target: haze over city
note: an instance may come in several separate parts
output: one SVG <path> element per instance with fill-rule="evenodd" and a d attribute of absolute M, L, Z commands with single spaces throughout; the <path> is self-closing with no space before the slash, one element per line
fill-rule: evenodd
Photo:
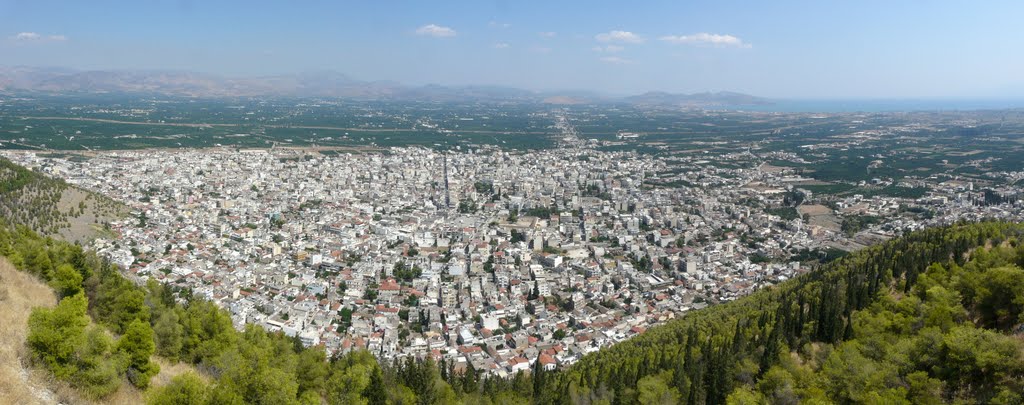
<path fill-rule="evenodd" d="M 384 80 L 416 85 L 500 85 L 535 90 L 584 90 L 623 95 L 656 90 L 687 93 L 725 90 L 776 98 L 842 99 L 847 98 L 896 99 L 929 98 L 1018 99 L 1024 91 L 1024 55 L 1016 19 L 1024 13 L 1024 4 L 1013 1 L 986 1 L 964 8 L 958 1 L 914 2 L 863 1 L 834 4 L 809 1 L 757 2 L 535 2 L 395 2 L 386 7 L 358 2 L 158 2 L 62 3 L 4 1 L 0 3 L 0 46 L 1 64 L 107 70 L 182 70 L 230 76 L 253 76 L 331 70 L 369 81 Z"/>

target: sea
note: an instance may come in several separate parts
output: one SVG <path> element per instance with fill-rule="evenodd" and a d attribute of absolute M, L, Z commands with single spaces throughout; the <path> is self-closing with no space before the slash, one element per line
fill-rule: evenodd
<path fill-rule="evenodd" d="M 914 100 L 884 99 L 879 100 L 863 99 L 839 100 L 814 100 L 810 99 L 792 100 L 783 99 L 781 100 L 771 100 L 770 104 L 726 106 L 716 108 L 736 111 L 829 113 L 884 112 L 935 111 L 962 111 L 1024 109 L 1024 99 L 936 99 Z"/>

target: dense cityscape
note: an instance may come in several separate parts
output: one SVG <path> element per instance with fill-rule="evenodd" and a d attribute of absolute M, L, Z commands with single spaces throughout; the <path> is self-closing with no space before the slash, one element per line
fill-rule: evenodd
<path fill-rule="evenodd" d="M 1024 404 L 1024 90 L 1021 1 L 789 2 L 648 1 L 638 2 L 527 1 L 360 2 L 0 1 L 0 327 L 0 405 L 507 405 Z"/>
<path fill-rule="evenodd" d="M 980 219 L 1023 220 L 1019 186 L 975 183 L 978 179 L 939 175 L 906 179 L 876 178 L 860 184 L 897 193 L 837 196 L 810 191 L 823 183 L 783 164 L 807 162 L 792 152 L 742 150 L 730 153 L 664 157 L 630 151 L 606 150 L 614 142 L 583 137 L 563 114 L 553 120 L 558 148 L 521 152 L 483 144 L 456 149 L 407 147 L 322 154 L 302 148 L 137 150 L 92 153 L 87 160 L 56 157 L 36 152 L 4 152 L 15 162 L 127 204 L 128 217 L 102 224 L 106 232 L 90 245 L 142 285 L 149 278 L 174 287 L 184 297 L 195 294 L 229 310 L 237 329 L 249 322 L 299 338 L 305 345 L 322 347 L 329 355 L 365 349 L 383 359 L 427 356 L 498 376 L 511 376 L 540 362 L 545 369 L 565 368 L 584 356 L 696 309 L 731 300 L 794 277 L 850 251 L 925 227 Z M 863 144 L 863 136 L 818 146 L 813 153 Z"/>

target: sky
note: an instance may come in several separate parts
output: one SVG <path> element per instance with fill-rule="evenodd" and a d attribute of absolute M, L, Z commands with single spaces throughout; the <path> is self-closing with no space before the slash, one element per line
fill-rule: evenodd
<path fill-rule="evenodd" d="M 652 91 L 680 92 L 735 91 L 766 97 L 823 99 L 1024 98 L 1024 1 L 865 0 L 849 1 L 610 1 L 528 0 L 426 1 L 94 1 L 0 0 L 0 64 L 111 70 L 183 70 L 231 76 L 253 76 L 332 70 L 363 80 L 389 80 L 414 85 L 495 85 L 547 91 L 584 90 L 623 95 Z"/>

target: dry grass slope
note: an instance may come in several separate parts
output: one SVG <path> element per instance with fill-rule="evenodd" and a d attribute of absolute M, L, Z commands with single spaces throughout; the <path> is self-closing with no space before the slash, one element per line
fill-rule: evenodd
<path fill-rule="evenodd" d="M 38 374 L 30 372 L 28 368 L 28 350 L 25 344 L 27 332 L 27 321 L 32 308 L 39 306 L 53 307 L 56 303 L 56 298 L 50 287 L 28 274 L 18 271 L 5 259 L 0 258 L 0 324 L 0 374 L 0 404 L 39 404 L 56 402 L 53 393 L 48 390 Z"/>
<path fill-rule="evenodd" d="M 66 227 L 60 229 L 56 235 L 50 235 L 71 242 L 85 243 L 98 236 L 109 237 L 102 224 L 122 218 L 127 215 L 127 210 L 123 205 L 96 194 L 74 187 L 69 187 L 62 193 L 61 198 L 55 207 L 59 212 L 70 213 L 66 223 Z"/>
<path fill-rule="evenodd" d="M 65 382 L 53 380 L 44 370 L 32 367 L 26 341 L 29 316 L 33 307 L 53 307 L 56 303 L 56 297 L 49 286 L 31 275 L 17 270 L 5 259 L 0 256 L 0 321 L 0 404 L 83 404 L 139 404 L 144 402 L 143 393 L 126 383 L 115 393 L 100 401 L 87 400 Z M 164 385 L 174 375 L 186 371 L 187 367 L 168 366 L 168 373 L 162 372 L 154 378 L 154 385 Z"/>

